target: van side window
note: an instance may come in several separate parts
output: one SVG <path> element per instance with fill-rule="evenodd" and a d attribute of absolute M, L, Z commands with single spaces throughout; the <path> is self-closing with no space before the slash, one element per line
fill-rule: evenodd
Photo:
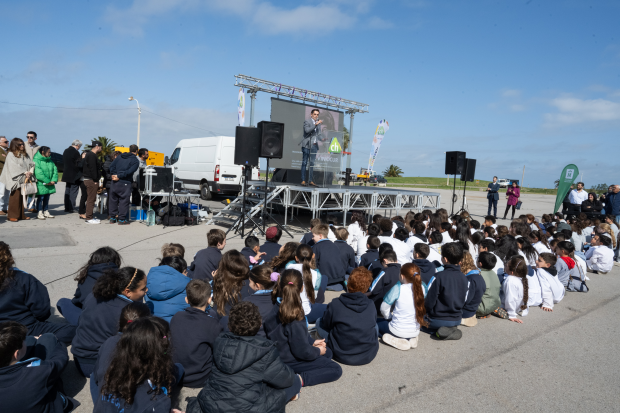
<path fill-rule="evenodd" d="M 171 156 L 170 161 L 170 165 L 174 164 L 179 160 L 181 148 L 176 148 Z"/>

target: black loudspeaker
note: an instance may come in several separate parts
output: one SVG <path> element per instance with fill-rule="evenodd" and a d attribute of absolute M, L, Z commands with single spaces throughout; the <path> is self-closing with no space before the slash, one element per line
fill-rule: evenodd
<path fill-rule="evenodd" d="M 476 159 L 466 159 L 466 165 L 465 170 L 461 175 L 461 179 L 462 181 L 466 181 L 473 182 L 474 180 L 475 171 L 476 167 Z"/>
<path fill-rule="evenodd" d="M 259 154 L 261 143 L 261 132 L 258 128 L 237 126 L 235 136 L 235 147 L 234 162 L 236 165 L 253 166 L 259 166 Z"/>
<path fill-rule="evenodd" d="M 257 126 L 261 133 L 260 157 L 264 158 L 281 159 L 283 152 L 284 124 L 276 122 L 260 121 Z"/>
<path fill-rule="evenodd" d="M 465 170 L 465 166 L 466 152 L 454 151 L 450 152 L 446 152 L 445 174 L 448 175 L 463 174 Z"/>
<path fill-rule="evenodd" d="M 173 172 L 172 168 L 154 166 L 154 174 L 149 174 L 145 176 L 146 180 L 145 185 L 146 188 L 150 188 L 151 193 L 157 193 L 162 192 L 169 193 L 173 192 Z"/>

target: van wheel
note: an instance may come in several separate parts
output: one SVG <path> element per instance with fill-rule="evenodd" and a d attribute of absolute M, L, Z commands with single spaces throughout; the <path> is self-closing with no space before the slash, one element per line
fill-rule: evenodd
<path fill-rule="evenodd" d="M 203 200 L 210 200 L 212 199 L 212 195 L 209 189 L 208 184 L 209 183 L 202 183 L 200 187 L 200 198 Z"/>

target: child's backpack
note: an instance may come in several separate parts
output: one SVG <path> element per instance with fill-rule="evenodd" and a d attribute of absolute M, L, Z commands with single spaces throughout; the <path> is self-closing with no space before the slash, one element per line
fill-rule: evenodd
<path fill-rule="evenodd" d="M 588 292 L 589 290 L 585 282 L 585 275 L 582 270 L 579 264 L 576 263 L 575 267 L 570 271 L 568 284 L 566 288 L 567 291 L 580 292 Z M 579 274 L 579 278 L 574 276 L 575 273 Z"/>

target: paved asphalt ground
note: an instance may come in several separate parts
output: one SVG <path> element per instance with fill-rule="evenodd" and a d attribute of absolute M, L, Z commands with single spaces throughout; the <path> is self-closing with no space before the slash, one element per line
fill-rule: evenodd
<path fill-rule="evenodd" d="M 382 344 L 376 358 L 370 365 L 359 367 L 343 366 L 343 376 L 338 382 L 303 389 L 300 400 L 287 405 L 288 412 L 390 412 L 433 411 L 519 412 L 538 411 L 620 411 L 620 357 L 618 351 L 620 324 L 612 319 L 620 310 L 620 267 L 606 275 L 590 275 L 590 293 L 568 293 L 550 314 L 534 307 L 521 325 L 495 318 L 482 320 L 473 328 L 462 327 L 464 337 L 459 341 L 440 342 L 425 334 L 421 334 L 418 348 L 403 352 Z M 199 249 L 206 247 L 207 226 L 173 228 L 149 227 L 137 223 L 124 227 L 109 224 L 87 225 L 74 214 L 63 213 L 62 196 L 56 193 L 51 200 L 51 211 L 56 219 L 7 222 L 5 217 L 0 218 L 0 239 L 11 244 L 18 268 L 33 274 L 47 285 L 53 308 L 58 299 L 72 296 L 76 285 L 73 274 L 96 248 L 109 245 L 120 251 L 125 265 L 137 266 L 145 270 L 157 265 L 160 248 L 165 242 L 177 242 L 185 245 L 188 262 Z M 78 412 L 91 412 L 92 408 L 87 380 L 79 376 L 72 360 L 63 373 L 66 391 L 83 403 Z M 522 213 L 532 213 L 538 216 L 553 210 L 554 196 L 524 195 Z M 485 193 L 468 193 L 468 201 L 471 215 L 480 217 L 486 214 Z M 185 408 L 185 397 L 196 395 L 196 390 L 185 389 L 173 399 L 176 407 Z M 227 248 L 242 248 L 243 242 L 239 235 L 228 239 Z M 444 206 L 450 211 L 449 191 L 440 190 Z M 205 203 L 215 209 L 222 208 L 221 198 Z M 296 241 L 307 228 L 297 228 Z M 500 200 L 500 217 L 506 201 Z M 301 220 L 306 223 L 310 217 L 302 215 Z M 63 194 L 64 186 L 60 183 L 58 190 Z M 328 292 L 328 300 L 336 295 Z M 285 235 L 283 242 L 292 240 Z"/>

